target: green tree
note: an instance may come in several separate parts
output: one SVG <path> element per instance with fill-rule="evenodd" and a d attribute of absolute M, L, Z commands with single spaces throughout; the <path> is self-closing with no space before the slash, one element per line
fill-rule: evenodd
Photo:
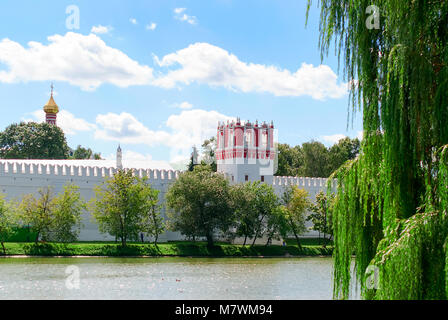
<path fill-rule="evenodd" d="M 347 161 L 353 159 L 359 154 L 360 142 L 358 138 L 352 139 L 346 137 L 327 149 L 322 143 L 313 141 L 292 147 L 287 144 L 278 144 L 278 169 L 275 175 L 280 176 L 297 176 L 320 177 L 327 177 Z"/>
<path fill-rule="evenodd" d="M 146 181 L 140 190 L 142 199 L 144 203 L 144 207 L 143 212 L 146 214 L 143 218 L 143 231 L 147 233 L 150 236 L 154 238 L 154 243 L 156 246 L 160 234 L 162 234 L 165 230 L 165 223 L 163 218 L 161 215 L 161 206 L 158 199 L 159 194 L 159 190 L 151 188 L 149 184 Z"/>
<path fill-rule="evenodd" d="M 304 168 L 304 155 L 301 146 L 290 147 L 288 144 L 278 144 L 278 168 L 275 174 L 277 176 L 298 176 L 302 175 Z"/>
<path fill-rule="evenodd" d="M 359 152 L 360 146 L 360 142 L 358 138 L 352 139 L 347 137 L 340 140 L 329 149 L 329 172 L 330 174 L 342 166 L 346 161 L 350 160 L 355 159 Z"/>
<path fill-rule="evenodd" d="M 232 214 L 230 198 L 230 190 L 228 180 L 222 175 L 214 172 L 207 166 L 198 165 L 191 171 L 187 171 L 181 174 L 177 180 L 171 185 L 167 193 L 166 198 L 167 207 L 170 212 L 171 226 L 174 227 L 173 231 L 180 231 L 182 234 L 200 237 L 205 237 L 209 246 L 213 246 L 215 233 L 219 231 L 223 233 L 227 232 L 232 222 Z M 184 230 L 182 226 L 188 226 Z"/>
<path fill-rule="evenodd" d="M 73 242 L 77 240 L 82 224 L 82 214 L 87 208 L 85 201 L 81 197 L 78 186 L 72 185 L 65 185 L 62 192 L 54 198 L 52 209 L 53 210 L 52 214 L 51 239 L 60 242 Z"/>
<path fill-rule="evenodd" d="M 186 238 L 195 242 L 198 236 L 203 233 L 200 229 L 200 226 L 197 225 L 195 221 L 191 219 L 188 213 L 184 214 L 180 214 L 170 209 L 167 213 L 168 219 L 166 224 L 167 229 L 172 231 L 176 230 L 181 232 Z"/>
<path fill-rule="evenodd" d="M 255 231 L 253 239 L 252 246 L 254 246 L 257 239 L 264 236 L 267 230 L 267 224 L 272 215 L 278 213 L 276 211 L 280 201 L 271 185 L 268 185 L 259 181 L 254 181 L 256 182 L 252 182 L 252 187 L 255 194 L 255 210 L 257 213 L 257 217 L 255 220 L 254 229 Z"/>
<path fill-rule="evenodd" d="M 39 123 L 31 122 L 25 123 L 23 122 L 19 124 L 13 124 L 9 126 L 2 132 L 0 132 L 0 158 L 9 159 L 68 159 L 69 151 L 64 133 L 59 127 L 45 123 Z"/>
<path fill-rule="evenodd" d="M 272 187 L 258 181 L 253 182 L 249 182 L 233 185 L 231 188 L 232 207 L 234 211 L 235 231 L 235 236 L 244 237 L 243 245 L 246 245 L 247 239 L 253 239 L 252 245 L 254 245 L 257 239 L 264 236 L 268 236 L 268 243 L 273 239 L 279 239 L 284 229 L 283 228 L 281 216 L 278 211 L 279 204 L 279 200 Z"/>
<path fill-rule="evenodd" d="M 447 263 L 448 227 L 447 209 L 448 205 L 448 125 L 448 34 L 447 29 L 448 1 L 409 1 L 405 0 L 383 1 L 354 0 L 349 2 L 337 0 L 321 0 L 320 45 L 323 58 L 334 43 L 345 64 L 346 77 L 351 83 L 352 110 L 363 110 L 363 139 L 360 155 L 340 168 L 333 176 L 337 178 L 338 186 L 333 215 L 335 247 L 334 297 L 348 299 L 351 286 L 351 256 L 355 254 L 356 278 L 360 283 L 362 296 L 368 299 L 446 299 L 448 291 Z M 373 288 L 367 285 L 367 271 L 370 264 L 379 270 L 379 284 Z M 377 17 L 377 26 L 371 23 Z"/>
<path fill-rule="evenodd" d="M 20 219 L 24 225 L 30 226 L 30 230 L 36 234 L 35 242 L 37 243 L 40 239 L 43 241 L 49 241 L 51 236 L 52 228 L 54 224 L 54 216 L 53 216 L 55 204 L 53 190 L 51 187 L 46 187 L 38 190 L 38 198 L 33 194 L 28 194 L 23 197 L 19 205 Z"/>
<path fill-rule="evenodd" d="M 191 154 L 190 159 L 190 160 L 187 166 L 187 170 L 191 172 L 193 171 L 195 166 L 193 154 L 192 156 Z"/>
<path fill-rule="evenodd" d="M 90 159 L 101 160 L 101 154 L 99 153 L 95 153 L 89 148 L 85 148 L 80 145 L 79 144 L 73 153 L 72 159 Z"/>
<path fill-rule="evenodd" d="M 73 185 L 66 185 L 61 193 L 55 196 L 52 187 L 46 187 L 38 190 L 38 198 L 33 194 L 25 195 L 18 206 L 19 214 L 20 219 L 23 225 L 28 225 L 31 231 L 36 233 L 35 243 L 37 243 L 39 238 L 43 241 L 71 242 L 76 240 L 82 225 L 81 220 L 81 214 L 86 208 L 85 202 L 81 198 L 78 187 Z"/>
<path fill-rule="evenodd" d="M 282 211 L 285 216 L 289 229 L 289 230 L 294 236 L 297 242 L 299 249 L 302 249 L 302 246 L 300 242 L 299 235 L 303 234 L 306 230 L 305 221 L 306 223 L 306 211 L 310 208 L 311 202 L 310 202 L 308 193 L 306 190 L 298 188 L 297 186 L 288 186 L 285 190 L 282 196 L 282 201 L 284 209 Z"/>
<path fill-rule="evenodd" d="M 288 217 L 288 213 L 284 206 L 278 205 L 268 217 L 266 224 L 266 229 L 265 233 L 267 238 L 267 244 L 271 243 L 272 239 L 279 240 L 286 238 L 290 229 L 289 228 L 287 217 Z"/>
<path fill-rule="evenodd" d="M 15 221 L 14 210 L 12 206 L 6 201 L 2 195 L 0 195 L 0 241 L 4 255 L 6 255 L 6 249 L 3 242 L 7 241 L 12 234 L 13 233 L 13 229 L 16 225 Z"/>
<path fill-rule="evenodd" d="M 257 209 L 256 196 L 255 189 L 256 185 L 250 182 L 232 185 L 231 188 L 231 194 L 232 208 L 234 212 L 235 225 L 236 227 L 235 232 L 235 236 L 240 237 L 244 237 L 243 245 L 246 245 L 247 239 L 253 238 L 255 235 L 257 222 L 259 218 L 259 213 Z"/>
<path fill-rule="evenodd" d="M 311 205 L 310 210 L 312 213 L 307 217 L 307 221 L 312 221 L 313 225 L 311 229 L 319 232 L 319 239 L 322 232 L 324 238 L 324 242 L 323 247 L 326 247 L 327 241 L 327 234 L 331 238 L 333 234 L 332 213 L 332 208 L 334 199 L 334 195 L 332 192 L 329 196 L 321 190 L 316 196 L 316 202 Z"/>
<path fill-rule="evenodd" d="M 303 143 L 302 146 L 304 162 L 303 171 L 303 175 L 307 177 L 328 177 L 330 173 L 329 162 L 329 151 L 322 143 L 314 141 L 310 141 L 312 142 Z"/>
<path fill-rule="evenodd" d="M 113 176 L 100 185 L 95 187 L 95 196 L 90 203 L 90 207 L 94 218 L 98 224 L 100 232 L 107 233 L 120 239 L 122 247 L 126 246 L 128 240 L 138 240 L 139 233 L 144 231 L 148 232 L 152 232 L 150 222 L 151 218 L 157 218 L 157 212 L 151 210 L 156 209 L 154 201 L 155 194 L 145 179 L 134 176 L 132 171 L 118 170 Z"/>

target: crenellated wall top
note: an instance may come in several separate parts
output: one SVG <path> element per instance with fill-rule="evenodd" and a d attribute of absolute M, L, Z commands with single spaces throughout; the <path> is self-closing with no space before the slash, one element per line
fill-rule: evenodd
<path fill-rule="evenodd" d="M 10 161 L 0 161 L 0 175 L 4 174 L 13 175 L 42 175 L 58 177 L 65 176 L 69 176 L 82 178 L 85 177 L 87 178 L 98 177 L 102 178 L 107 177 L 112 177 L 117 172 L 117 168 L 112 167 L 65 165 L 26 163 Z M 132 170 L 134 174 L 142 178 L 145 177 L 156 180 L 173 180 L 178 178 L 180 171 L 176 170 L 142 169 L 124 169 L 127 171 Z"/>

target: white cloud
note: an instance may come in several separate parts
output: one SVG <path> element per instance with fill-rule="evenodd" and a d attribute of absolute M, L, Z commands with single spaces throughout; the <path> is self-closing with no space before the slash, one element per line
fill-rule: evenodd
<path fill-rule="evenodd" d="M 152 156 L 149 154 L 144 154 L 137 152 L 129 150 L 126 150 L 123 154 L 123 158 L 126 159 L 137 161 L 149 161 L 153 160 Z"/>
<path fill-rule="evenodd" d="M 138 22 L 135 18 L 130 18 L 129 21 L 133 24 L 135 25 L 139 23 Z"/>
<path fill-rule="evenodd" d="M 234 55 L 223 49 L 207 43 L 197 43 L 173 53 L 168 54 L 160 59 L 154 55 L 154 61 L 161 69 L 155 79 L 152 68 L 132 59 L 120 50 L 110 47 L 96 34 L 85 35 L 69 32 L 63 36 L 57 35 L 48 37 L 49 43 L 29 42 L 27 47 L 8 39 L 0 40 L 0 63 L 6 66 L 6 70 L 0 70 L 0 83 L 12 83 L 34 81 L 63 81 L 87 90 L 93 90 L 104 84 L 111 84 L 120 87 L 127 87 L 137 85 L 148 85 L 169 88 L 196 83 L 217 87 L 221 87 L 240 92 L 265 92 L 280 96 L 310 96 L 316 99 L 340 98 L 346 95 L 348 87 L 346 83 L 340 83 L 336 74 L 326 65 L 315 66 L 305 63 L 295 72 L 273 66 L 243 62 Z"/>
<path fill-rule="evenodd" d="M 193 25 L 197 24 L 197 18 L 194 16 L 187 15 L 185 12 L 186 10 L 186 8 L 175 8 L 174 10 L 175 16 L 174 14 L 175 19 L 180 20 L 178 21 L 186 22 Z"/>
<path fill-rule="evenodd" d="M 298 96 L 309 95 L 315 99 L 322 100 L 329 98 L 339 98 L 346 95 L 348 88 L 346 83 L 338 84 L 338 77 L 327 65 L 315 66 L 304 63 L 296 72 L 292 73 L 288 70 L 265 65 L 241 62 L 236 56 L 221 48 L 205 43 L 196 43 L 174 53 L 166 55 L 160 60 L 156 55 L 155 62 L 161 67 L 172 67 L 167 73 L 154 80 L 152 84 L 166 88 L 171 88 L 179 84 L 189 84 L 193 82 L 223 87 L 233 90 L 245 92 L 268 92 L 278 96 Z"/>
<path fill-rule="evenodd" d="M 123 155 L 123 159 L 125 159 L 131 161 L 152 161 L 153 159 L 152 155 L 148 154 L 144 154 L 130 150 L 124 150 Z M 106 160 L 116 160 L 116 152 L 105 157 Z"/>
<path fill-rule="evenodd" d="M 78 118 L 68 111 L 63 109 L 58 113 L 57 118 L 57 125 L 63 130 L 65 134 L 69 135 L 73 135 L 81 131 L 92 131 L 96 129 L 96 125 L 88 122 L 82 118 Z M 32 119 L 23 119 L 26 121 L 45 122 L 45 114 L 43 110 L 37 110 L 31 113 Z"/>
<path fill-rule="evenodd" d="M 179 14 L 183 13 L 186 9 L 187 8 L 175 8 L 174 11 L 175 14 Z"/>
<path fill-rule="evenodd" d="M 174 133 L 178 133 L 184 137 L 188 137 L 191 142 L 189 147 L 195 144 L 196 145 L 202 144 L 204 140 L 216 135 L 217 126 L 219 121 L 225 121 L 234 119 L 234 118 L 224 115 L 216 111 L 208 111 L 200 109 L 194 109 L 183 111 L 177 115 L 172 115 L 167 119 L 166 124 L 167 127 L 171 128 Z M 182 146 L 183 142 L 178 140 L 179 146 Z"/>
<path fill-rule="evenodd" d="M 105 34 L 111 31 L 113 27 L 107 26 L 97 25 L 99 26 L 93 26 L 91 30 L 91 33 L 100 34 Z"/>
<path fill-rule="evenodd" d="M 322 140 L 324 140 L 326 142 L 333 144 L 335 144 L 339 142 L 339 140 L 346 138 L 347 136 L 343 134 L 333 134 L 335 135 L 323 136 L 322 135 Z"/>
<path fill-rule="evenodd" d="M 145 144 L 151 146 L 159 144 L 170 138 L 168 133 L 161 131 L 154 131 L 147 128 L 130 113 L 124 112 L 120 114 L 113 113 L 101 114 L 96 117 L 96 122 L 100 128 L 100 129 L 96 131 L 95 136 L 98 139 L 117 141 L 124 143 L 135 144 Z"/>
<path fill-rule="evenodd" d="M 340 140 L 345 138 L 349 136 L 342 134 L 335 134 L 333 135 L 325 136 L 321 136 L 321 140 L 328 143 L 332 145 L 338 143 Z M 351 138 L 352 139 L 358 138 L 361 141 L 363 138 L 363 131 L 357 131 L 357 133 L 355 137 Z"/>
<path fill-rule="evenodd" d="M 57 35 L 48 37 L 49 42 L 48 46 L 38 42 L 28 42 L 28 49 L 9 39 L 0 40 L 0 62 L 6 65 L 9 69 L 0 71 L 0 82 L 11 83 L 34 81 L 64 81 L 80 87 L 84 90 L 93 90 L 102 84 L 109 83 L 121 87 L 127 87 L 133 85 L 142 85 L 150 83 L 153 77 L 151 68 L 140 64 L 119 50 L 107 46 L 105 42 L 95 34 L 83 35 L 77 33 L 69 32 L 65 36 Z"/>
<path fill-rule="evenodd" d="M 183 111 L 179 114 L 171 115 L 165 123 L 167 130 L 153 130 L 147 127 L 134 117 L 132 114 L 124 112 L 120 114 L 112 113 L 98 115 L 96 119 L 97 129 L 95 132 L 95 138 L 103 140 L 116 141 L 125 144 L 143 144 L 149 146 L 166 146 L 170 148 L 171 156 L 171 161 L 178 161 L 184 159 L 190 155 L 192 145 L 200 146 L 204 140 L 216 135 L 216 129 L 219 121 L 225 121 L 233 119 L 216 111 L 209 111 L 197 109 Z"/>
<path fill-rule="evenodd" d="M 169 162 L 161 160 L 154 160 L 150 154 L 144 154 L 130 150 L 127 150 L 127 146 L 122 146 L 123 152 L 123 166 L 129 168 L 144 168 L 157 169 L 170 170 L 174 169 L 172 165 Z M 116 153 L 107 155 L 105 159 L 115 163 L 116 160 Z"/>
<path fill-rule="evenodd" d="M 152 22 L 146 26 L 147 31 L 148 30 L 151 30 L 152 31 L 156 29 L 157 25 L 156 23 Z"/>
<path fill-rule="evenodd" d="M 176 108 L 177 107 L 181 109 L 187 110 L 188 109 L 192 109 L 193 107 L 194 106 L 190 103 L 185 101 L 186 102 L 179 103 L 181 104 L 176 104 Z"/>

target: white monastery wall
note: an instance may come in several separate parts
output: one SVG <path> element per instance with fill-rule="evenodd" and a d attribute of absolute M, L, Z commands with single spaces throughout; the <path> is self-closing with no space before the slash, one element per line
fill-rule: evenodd
<path fill-rule="evenodd" d="M 87 202 L 95 196 L 94 187 L 101 184 L 107 178 L 111 177 L 118 170 L 115 168 L 56 165 L 25 164 L 17 162 L 0 161 L 0 193 L 4 193 L 8 200 L 15 200 L 19 201 L 24 195 L 32 193 L 36 194 L 40 188 L 48 186 L 53 187 L 54 192 L 58 193 L 62 191 L 64 185 L 71 184 L 78 186 L 81 195 Z M 135 174 L 141 177 L 145 176 L 149 178 L 150 185 L 160 191 L 159 196 L 160 203 L 163 203 L 168 186 L 178 177 L 180 171 L 165 170 L 136 169 Z M 79 237 L 80 241 L 107 240 L 114 240 L 111 236 L 99 233 L 97 225 L 93 221 L 90 213 L 86 212 L 83 216 L 83 221 L 84 226 L 81 230 Z M 160 237 L 160 241 L 180 239 L 182 235 L 172 232 L 167 232 Z M 165 210 L 163 207 L 162 212 L 165 216 Z"/>
<path fill-rule="evenodd" d="M 328 179 L 324 178 L 293 177 L 273 176 L 273 186 L 276 193 L 279 197 L 283 194 L 287 186 L 293 185 L 297 186 L 302 189 L 304 189 L 308 192 L 310 200 L 315 203 L 316 199 L 316 195 L 321 191 L 326 192 L 327 188 Z M 318 232 L 311 230 L 304 235 L 308 236 L 318 236 Z M 332 185 L 332 189 L 336 191 L 336 181 L 333 181 Z M 312 222 L 306 222 L 306 227 L 308 228 L 312 227 Z M 307 212 L 308 215 L 312 212 Z"/>
<path fill-rule="evenodd" d="M 71 165 L 54 165 L 30 164 L 4 160 L 0 160 L 0 193 L 4 193 L 8 200 L 20 200 L 24 195 L 32 193 L 36 194 L 40 187 L 52 186 L 55 193 L 63 191 L 63 186 L 71 183 L 79 187 L 80 194 L 87 202 L 95 196 L 94 187 L 101 184 L 107 178 L 112 176 L 118 169 L 111 167 L 91 167 Z M 277 195 L 281 196 L 287 186 L 295 185 L 308 191 L 310 198 L 314 201 L 317 193 L 322 190 L 326 190 L 327 179 L 321 178 L 279 177 L 272 177 L 272 184 Z M 134 169 L 135 174 L 141 177 L 148 177 L 151 186 L 160 191 L 159 196 L 160 203 L 164 203 L 165 196 L 169 186 L 179 175 L 181 171 L 167 170 Z M 111 236 L 100 233 L 90 214 L 86 212 L 83 216 L 84 227 L 80 230 L 79 241 L 93 241 L 114 240 Z M 160 237 L 160 242 L 171 240 L 179 240 L 183 238 L 178 232 L 167 232 Z M 317 235 L 314 231 L 306 235 Z M 163 207 L 162 212 L 165 217 L 165 208 Z M 230 179 L 231 175 L 225 174 Z"/>

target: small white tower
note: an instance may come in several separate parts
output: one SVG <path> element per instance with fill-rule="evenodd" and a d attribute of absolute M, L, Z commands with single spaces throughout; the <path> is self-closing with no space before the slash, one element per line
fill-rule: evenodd
<path fill-rule="evenodd" d="M 198 157 L 198 152 L 196 146 L 193 146 L 192 157 L 193 165 L 195 165 L 199 164 Z"/>
<path fill-rule="evenodd" d="M 116 165 L 117 169 L 123 169 L 122 160 L 122 150 L 119 144 L 116 155 Z"/>

